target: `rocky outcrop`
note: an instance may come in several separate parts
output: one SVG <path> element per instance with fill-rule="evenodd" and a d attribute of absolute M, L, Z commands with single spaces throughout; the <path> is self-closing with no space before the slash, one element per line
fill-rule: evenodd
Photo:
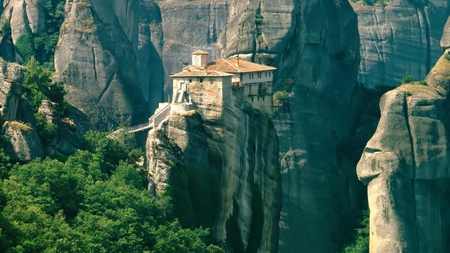
<path fill-rule="evenodd" d="M 385 94 L 380 103 L 382 113 L 376 132 L 367 144 L 357 168 L 358 176 L 361 181 L 367 184 L 370 213 L 370 252 L 447 252 L 450 233 L 447 225 L 450 218 L 448 210 L 448 185 L 450 181 L 449 167 L 450 157 L 448 146 L 449 135 L 448 131 L 450 120 L 448 99 L 450 58 L 448 49 L 430 72 L 426 79 L 428 85 L 417 83 L 407 84 Z"/>
<path fill-rule="evenodd" d="M 272 120 L 266 115 L 254 109 L 246 103 L 229 97 L 223 99 L 217 95 L 217 86 L 206 84 L 191 84 L 189 90 L 196 110 L 186 112 L 173 109 L 167 121 L 158 128 L 151 131 L 147 140 L 147 154 L 152 192 L 158 195 L 165 186 L 173 168 L 171 164 L 177 163 L 181 157 L 184 168 L 196 171 L 194 175 L 211 174 L 218 183 L 214 185 L 214 189 L 220 189 L 215 201 L 219 200 L 219 207 L 213 214 L 212 233 L 214 238 L 225 248 L 235 252 L 278 252 L 278 223 L 281 204 L 281 179 L 278 158 L 278 141 Z M 178 155 L 172 151 L 175 143 L 182 155 Z"/>
<path fill-rule="evenodd" d="M 32 114 L 32 110 L 28 110 L 25 108 L 30 106 L 27 102 L 21 98 L 22 93 L 23 95 L 24 90 L 21 84 L 23 80 L 24 76 L 25 68 L 16 63 L 8 63 L 4 61 L 0 57 L 0 122 L 2 125 L 5 120 L 20 120 L 24 122 L 34 123 L 26 119 L 29 118 L 29 114 Z"/>
<path fill-rule="evenodd" d="M 105 2 L 78 0 L 68 0 L 66 4 L 66 18 L 61 28 L 59 40 L 55 55 L 55 66 L 57 78 L 68 85 L 68 93 L 66 99 L 74 105 L 84 111 L 89 117 L 96 129 L 108 129 L 123 123 L 132 123 L 145 121 L 148 109 L 143 97 L 139 83 L 139 74 L 136 62 L 138 14 L 136 11 L 138 7 L 138 0 Z"/>
<path fill-rule="evenodd" d="M 9 42 L 9 38 L 1 44 L 0 49 L 6 54 L 1 56 L 8 60 L 21 62 L 23 60 L 19 54 L 15 52 L 14 47 L 11 47 L 11 44 L 16 42 L 19 37 L 26 34 L 38 34 L 44 29 L 45 23 L 44 0 L 12 0 L 3 2 L 3 8 L 1 13 L 2 25 L 6 22 L 10 25 L 10 30 L 12 43 Z"/>
<path fill-rule="evenodd" d="M 3 131 L 5 135 L 9 138 L 11 145 L 7 145 L 5 148 L 5 152 L 10 158 L 12 162 L 28 162 L 34 159 L 39 158 L 43 158 L 44 155 L 42 143 L 37 133 L 28 125 L 15 121 L 7 121 L 3 126 Z"/>
<path fill-rule="evenodd" d="M 0 123 L 9 122 L 3 126 L 3 132 L 9 136 L 12 144 L 7 150 L 14 161 L 26 162 L 38 157 L 49 156 L 69 155 L 74 153 L 78 148 L 82 147 L 83 141 L 83 136 L 91 127 L 85 114 L 68 104 L 63 117 L 61 111 L 61 105 L 45 100 L 43 102 L 36 115 L 36 110 L 27 100 L 23 99 L 23 94 L 25 90 L 22 85 L 26 69 L 16 63 L 7 63 L 0 59 Z M 43 117 L 38 123 L 36 118 Z M 50 128 L 47 124 L 51 124 Z"/>
<path fill-rule="evenodd" d="M 229 19 L 226 27 L 220 35 L 218 45 L 222 52 L 222 56 L 228 56 L 236 54 L 240 54 L 241 57 L 245 57 L 269 64 L 273 62 L 275 57 L 283 52 L 293 36 L 294 31 L 291 26 L 296 24 L 295 17 L 299 7 L 301 7 L 289 0 L 269 1 L 263 0 L 261 1 L 251 1 L 247 2 L 239 1 L 233 1 L 230 6 L 228 15 Z"/>
<path fill-rule="evenodd" d="M 39 33 L 45 26 L 45 14 L 43 8 L 43 3 L 46 1 L 40 0 L 11 0 L 4 3 L 4 7 L 3 11 L 2 18 L 8 20 L 11 25 L 11 32 L 14 43 L 20 36 L 31 32 L 35 34 Z"/>
<path fill-rule="evenodd" d="M 276 75 L 276 89 L 285 90 L 291 95 L 290 103 L 275 121 L 280 140 L 283 180 L 283 207 L 280 238 L 281 243 L 280 252 L 333 252 L 338 251 L 343 240 L 342 231 L 349 226 L 340 221 L 352 216 L 354 210 L 358 204 L 358 182 L 354 176 L 354 172 L 341 174 L 335 169 L 339 160 L 336 153 L 337 144 L 347 137 L 351 123 L 341 120 L 350 114 L 350 108 L 352 92 L 357 79 L 357 68 L 359 61 L 359 43 L 356 16 L 347 1 L 310 1 L 304 2 L 279 0 L 275 1 L 233 1 L 229 2 L 213 1 L 189 1 L 169 0 L 162 3 L 161 8 L 163 20 L 164 41 L 163 58 L 166 75 L 180 70 L 183 65 L 190 62 L 190 53 L 195 49 L 202 48 L 210 53 L 210 61 L 220 56 L 238 55 L 243 58 L 274 65 L 278 68 Z M 171 80 L 166 77 L 166 88 L 171 87 Z M 208 110 L 212 115 L 216 112 Z M 215 48 L 216 44 L 220 52 Z"/>
<path fill-rule="evenodd" d="M 61 117 L 60 112 L 60 106 L 56 103 L 46 100 L 44 100 L 38 111 L 38 113 L 43 119 L 39 127 L 43 129 L 41 132 L 46 135 L 40 137 L 44 139 L 45 145 L 45 155 L 52 157 L 57 157 L 67 156 L 75 153 L 78 149 L 83 147 L 84 141 L 84 134 L 91 129 L 87 116 L 77 109 L 68 105 L 64 117 Z"/>
<path fill-rule="evenodd" d="M 447 1 L 443 0 L 430 1 L 425 7 L 416 6 L 407 0 L 393 0 L 385 6 L 378 5 L 372 6 L 353 4 L 354 9 L 358 16 L 358 25 L 361 41 L 361 60 L 358 81 L 369 87 L 374 87 L 378 85 L 384 85 L 399 86 L 403 77 L 412 75 L 416 80 L 423 80 L 441 54 L 439 42 L 446 19 Z"/>

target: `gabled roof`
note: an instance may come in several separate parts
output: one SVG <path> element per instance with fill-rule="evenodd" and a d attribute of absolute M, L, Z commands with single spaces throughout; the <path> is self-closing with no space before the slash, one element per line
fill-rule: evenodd
<path fill-rule="evenodd" d="M 209 53 L 205 51 L 199 50 L 197 50 L 193 52 L 192 55 L 209 55 Z"/>
<path fill-rule="evenodd" d="M 228 58 L 226 59 L 220 59 L 214 62 L 208 63 L 206 67 L 207 70 L 215 70 L 230 73 L 247 73 L 252 72 L 271 71 L 276 70 L 276 68 L 269 66 L 264 65 L 251 62 L 236 58 Z"/>
<path fill-rule="evenodd" d="M 232 74 L 227 73 L 215 70 L 209 70 L 204 68 L 192 66 L 187 66 L 180 72 L 172 75 L 169 77 L 221 77 L 232 76 Z"/>

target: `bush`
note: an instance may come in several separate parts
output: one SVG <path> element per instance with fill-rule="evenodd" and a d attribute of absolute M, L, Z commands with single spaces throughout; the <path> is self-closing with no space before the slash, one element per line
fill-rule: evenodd
<path fill-rule="evenodd" d="M 11 26 L 9 21 L 5 19 L 0 21 L 0 34 L 2 35 L 6 35 L 11 33 Z"/>
<path fill-rule="evenodd" d="M 413 83 L 415 80 L 413 76 L 405 76 L 402 80 L 402 84 Z"/>
<path fill-rule="evenodd" d="M 15 44 L 17 49 L 19 53 L 22 57 L 24 61 L 24 62 L 28 62 L 34 55 L 35 54 L 34 49 L 34 39 L 32 34 L 27 33 L 18 37 Z"/>
<path fill-rule="evenodd" d="M 283 107 L 289 104 L 291 99 L 291 94 L 286 91 L 278 91 L 273 94 L 274 101 L 274 106 L 278 106 Z"/>

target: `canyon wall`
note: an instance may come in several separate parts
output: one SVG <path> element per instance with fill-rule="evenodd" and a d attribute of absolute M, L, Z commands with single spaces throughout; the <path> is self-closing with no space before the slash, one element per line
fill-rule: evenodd
<path fill-rule="evenodd" d="M 361 41 L 361 61 L 359 72 L 358 81 L 372 88 L 378 85 L 400 86 L 403 77 L 412 76 L 417 80 L 423 80 L 441 54 L 439 43 L 447 16 L 447 1 L 437 0 L 430 1 L 424 6 L 417 6 L 406 0 L 393 0 L 385 6 L 379 5 L 369 6 L 356 3 L 352 5 L 358 17 L 358 25 Z"/>

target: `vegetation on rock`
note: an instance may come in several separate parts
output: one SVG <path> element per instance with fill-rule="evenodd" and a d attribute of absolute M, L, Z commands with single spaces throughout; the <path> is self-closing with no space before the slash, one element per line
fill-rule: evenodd
<path fill-rule="evenodd" d="M 65 103 L 64 98 L 65 92 L 63 83 L 60 82 L 52 83 L 51 79 L 52 73 L 49 69 L 43 66 L 32 56 L 28 62 L 26 66 L 27 70 L 24 75 L 24 79 L 23 86 L 25 88 L 25 92 L 24 96 L 33 106 L 36 112 L 40 106 L 43 100 L 49 100 L 56 103 L 60 104 L 61 108 L 64 109 Z"/>
<path fill-rule="evenodd" d="M 33 57 L 43 64 L 45 62 L 52 66 L 53 58 L 56 46 L 58 41 L 60 28 L 65 16 L 64 8 L 65 2 L 64 0 L 47 0 L 44 2 L 45 24 L 44 29 L 37 34 L 29 33 L 20 36 L 16 41 L 16 47 L 20 55 L 22 56 L 25 63 L 29 61 Z"/>
<path fill-rule="evenodd" d="M 352 3 L 359 3 L 361 4 L 370 6 L 379 5 L 383 6 L 387 5 L 390 1 L 391 0 L 351 0 Z"/>

